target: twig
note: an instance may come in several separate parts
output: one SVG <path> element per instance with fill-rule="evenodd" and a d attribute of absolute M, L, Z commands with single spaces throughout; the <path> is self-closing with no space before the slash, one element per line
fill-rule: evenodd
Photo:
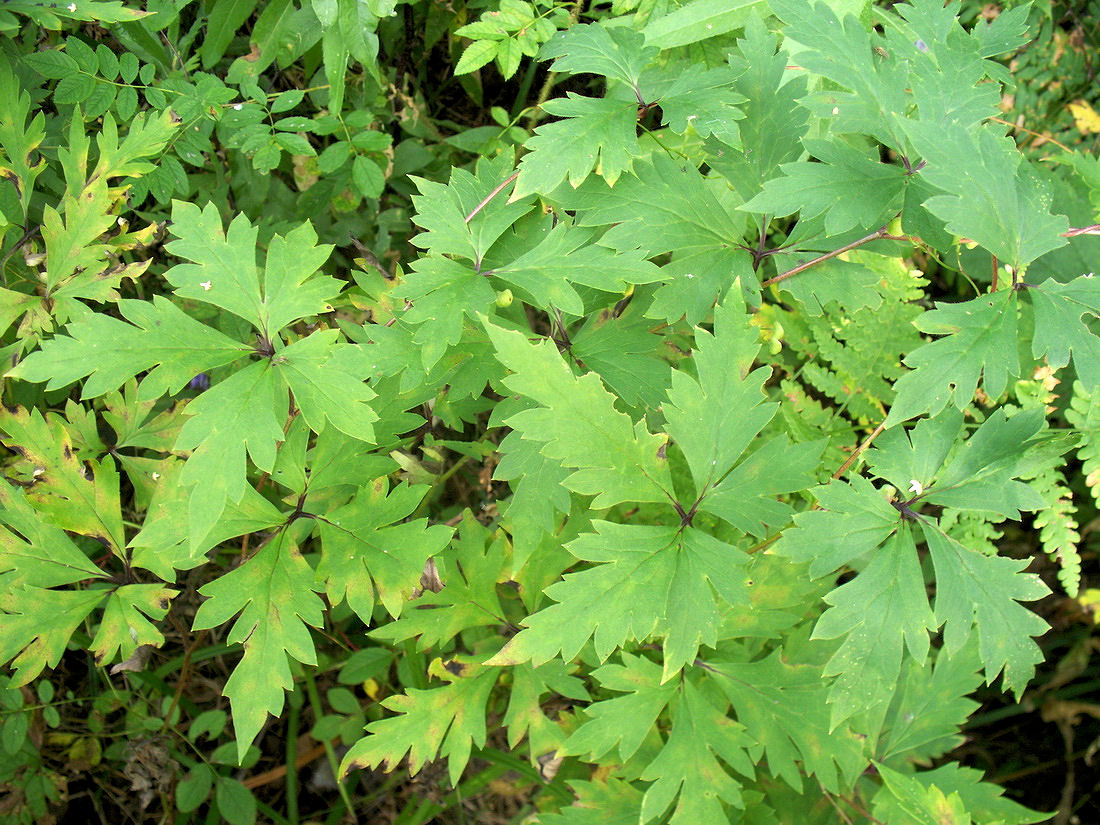
<path fill-rule="evenodd" d="M 874 439 L 885 430 L 885 418 L 851 454 L 847 459 L 832 475 L 832 479 L 837 479 L 851 466 L 861 453 L 869 447 Z"/>
<path fill-rule="evenodd" d="M 1072 152 L 1073 150 L 1052 137 L 1034 131 L 1022 126 L 1001 118 L 993 117 L 990 120 L 1006 125 L 1015 130 L 1019 130 L 1047 142 L 1053 143 L 1062 149 L 1068 152 Z"/>
<path fill-rule="evenodd" d="M 804 263 L 788 271 L 764 281 L 761 287 L 767 287 L 784 280 L 810 268 L 819 263 L 837 256 L 862 245 L 879 239 L 909 240 L 908 236 L 903 237 L 890 235 L 885 225 L 873 233 L 830 252 L 824 254 L 810 261 Z"/>
<path fill-rule="evenodd" d="M 498 186 L 487 196 L 468 214 L 464 217 L 464 223 L 467 224 L 486 206 L 508 185 L 518 178 L 519 171 L 517 170 Z"/>
<path fill-rule="evenodd" d="M 1094 224 L 1086 227 L 1076 228 L 1072 228 L 1060 234 L 1064 237 L 1074 237 L 1084 235 L 1100 235 L 1100 224 Z"/>

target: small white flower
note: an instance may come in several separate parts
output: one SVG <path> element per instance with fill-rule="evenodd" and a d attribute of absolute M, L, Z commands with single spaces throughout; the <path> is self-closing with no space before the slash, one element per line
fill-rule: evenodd
<path fill-rule="evenodd" d="M 915 479 L 912 479 L 910 482 L 909 491 L 919 496 L 923 494 L 923 488 L 922 483 Z"/>
<path fill-rule="evenodd" d="M 209 291 L 212 287 L 212 281 L 201 282 L 200 285 L 205 291 Z"/>
<path fill-rule="evenodd" d="M 834 116 L 839 114 L 839 107 L 833 107 L 832 111 L 832 115 L 834 115 Z"/>
<path fill-rule="evenodd" d="M 77 10 L 77 4 L 74 2 L 69 4 L 67 8 L 71 13 L 75 13 Z"/>
<path fill-rule="evenodd" d="M 239 111 L 243 109 L 243 104 L 241 103 L 235 103 L 232 108 L 237 111 Z"/>
<path fill-rule="evenodd" d="M 157 472 L 153 472 L 151 477 L 153 481 L 158 481 L 161 475 Z"/>

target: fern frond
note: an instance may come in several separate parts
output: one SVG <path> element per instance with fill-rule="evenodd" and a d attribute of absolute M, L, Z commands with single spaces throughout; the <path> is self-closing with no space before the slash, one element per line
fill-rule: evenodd
<path fill-rule="evenodd" d="M 1003 531 L 999 530 L 996 523 L 990 521 L 988 516 L 978 512 L 944 508 L 939 520 L 939 526 L 948 535 L 966 547 L 991 557 L 998 555 L 997 543 L 1003 536 Z"/>
<path fill-rule="evenodd" d="M 1033 524 L 1039 531 L 1040 542 L 1044 551 L 1059 566 L 1058 579 L 1068 596 L 1075 598 L 1078 594 L 1081 578 L 1081 560 L 1077 545 L 1081 538 L 1076 518 L 1077 508 L 1073 501 L 1072 492 L 1069 488 L 1061 471 L 1053 467 L 1048 469 L 1031 481 L 1031 485 L 1046 501 L 1048 506 L 1036 513 Z"/>
<path fill-rule="evenodd" d="M 1074 383 L 1070 406 L 1066 411 L 1066 419 L 1077 429 L 1081 440 L 1077 450 L 1077 456 L 1081 460 L 1086 483 L 1095 501 L 1100 505 L 1100 394 L 1089 391 L 1080 381 Z"/>
<path fill-rule="evenodd" d="M 800 378 L 811 388 L 837 402 L 850 418 L 863 425 L 881 422 L 894 395 L 892 384 L 902 374 L 901 355 L 920 345 L 920 336 L 912 322 L 922 312 L 919 306 L 910 302 L 922 294 L 923 279 L 916 278 L 898 261 L 894 267 L 875 261 L 875 268 L 882 276 L 876 288 L 883 298 L 879 305 L 848 312 L 835 303 L 828 303 L 823 315 L 815 316 L 805 312 L 783 314 L 782 321 L 788 344 L 805 359 Z M 876 256 L 867 256 L 863 263 L 870 266 Z"/>

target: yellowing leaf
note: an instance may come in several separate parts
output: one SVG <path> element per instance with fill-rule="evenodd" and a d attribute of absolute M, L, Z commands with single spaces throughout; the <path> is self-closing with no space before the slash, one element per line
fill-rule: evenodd
<path fill-rule="evenodd" d="M 1074 119 L 1077 129 L 1084 134 L 1100 133 L 1100 115 L 1093 109 L 1091 105 L 1083 100 L 1080 100 L 1069 104 L 1069 109 Z"/>

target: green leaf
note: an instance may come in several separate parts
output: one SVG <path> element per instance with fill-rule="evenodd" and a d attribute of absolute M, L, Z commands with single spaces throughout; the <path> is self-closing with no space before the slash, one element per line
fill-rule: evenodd
<path fill-rule="evenodd" d="M 618 317 L 591 316 L 582 329 L 572 337 L 571 351 L 576 358 L 601 377 L 606 385 L 630 406 L 642 405 L 646 408 L 656 408 L 664 397 L 671 375 L 668 364 L 654 356 L 655 336 L 650 332 L 651 322 L 640 313 L 629 311 Z"/>
<path fill-rule="evenodd" d="M 935 417 L 950 404 L 961 410 L 972 401 L 981 375 L 985 394 L 995 399 L 1005 391 L 1009 377 L 1020 375 L 1017 351 L 1017 304 L 1015 291 L 1007 290 L 954 304 L 937 303 L 935 310 L 926 312 L 917 318 L 916 325 L 922 332 L 947 336 L 915 349 L 903 361 L 912 369 L 895 383 L 896 398 L 886 420 L 886 426 L 890 427 L 926 412 Z"/>
<path fill-rule="evenodd" d="M 262 727 L 268 713 L 278 716 L 284 705 L 284 691 L 294 684 L 287 656 L 308 665 L 316 665 L 315 649 L 308 627 L 322 627 L 324 603 L 312 590 L 314 572 L 296 548 L 279 535 L 266 544 L 246 563 L 201 587 L 199 593 L 208 598 L 198 608 L 192 625 L 195 630 L 210 629 L 224 624 L 236 614 L 240 614 L 227 638 L 228 643 L 242 643 L 244 652 L 222 690 L 230 701 L 236 738 L 238 761 L 242 759 Z"/>
<path fill-rule="evenodd" d="M 54 91 L 53 100 L 56 104 L 63 105 L 77 104 L 86 100 L 94 91 L 96 87 L 96 79 L 89 75 L 80 73 L 69 75 L 60 80 Z"/>
<path fill-rule="evenodd" d="M 877 61 L 872 39 L 863 23 L 851 13 L 840 16 L 825 2 L 808 3 L 802 0 L 768 0 L 773 12 L 790 25 L 784 31 L 784 44 L 794 60 L 807 71 L 825 77 L 842 88 L 829 91 L 821 114 L 831 119 L 830 125 L 835 132 L 866 134 L 903 154 L 909 149 L 896 120 L 905 115 L 911 102 L 907 93 L 907 67 L 899 60 Z"/>
<path fill-rule="evenodd" d="M 323 432 L 326 421 L 348 436 L 374 444 L 373 422 L 379 418 L 368 404 L 377 396 L 366 384 L 360 348 L 354 345 L 337 343 L 339 330 L 321 330 L 301 339 L 278 353 L 272 360 L 272 364 L 293 394 L 295 403 L 311 429 L 317 433 Z"/>
<path fill-rule="evenodd" d="M 560 222 L 534 247 L 510 263 L 487 272 L 524 291 L 534 305 L 543 308 L 553 307 L 577 316 L 584 315 L 584 302 L 571 284 L 580 284 L 613 293 L 623 293 L 631 285 L 656 282 L 663 277 L 661 270 L 643 257 L 639 251 L 616 253 L 606 247 L 590 243 L 592 233 Z"/>
<path fill-rule="evenodd" d="M 935 602 L 936 624 L 943 624 L 944 647 L 950 652 L 959 651 L 974 632 L 978 635 L 980 656 L 988 685 L 1004 670 L 1004 686 L 1019 697 L 1034 673 L 1034 665 L 1043 659 L 1042 651 L 1029 637 L 1043 635 L 1049 628 L 1046 621 L 1017 603 L 1021 601 L 1035 601 L 1049 594 L 1049 590 L 1036 575 L 1021 573 L 1030 561 L 988 556 L 968 549 L 933 527 L 922 525 L 936 573 L 937 588 Z"/>
<path fill-rule="evenodd" d="M 0 580 L 9 588 L 28 585 L 39 588 L 49 588 L 90 579 L 104 579 L 108 576 L 77 547 L 61 528 L 52 526 L 42 519 L 22 489 L 0 482 L 0 550 Z"/>
<path fill-rule="evenodd" d="M 761 0 L 694 0 L 669 13 L 649 21 L 643 31 L 647 45 L 665 49 L 692 44 L 708 38 L 726 34 L 743 26 L 755 10 L 766 11 L 766 4 Z"/>
<path fill-rule="evenodd" d="M 883 495 L 861 476 L 855 476 L 847 483 L 835 480 L 828 485 L 810 489 L 817 499 L 821 509 L 802 512 L 795 516 L 796 529 L 785 531 L 775 547 L 776 552 L 810 564 L 809 575 L 815 579 L 825 576 L 857 559 L 880 544 L 898 528 L 900 514 Z"/>
<path fill-rule="evenodd" d="M 822 161 L 817 163 L 805 162 L 788 163 L 781 166 L 784 177 L 767 181 L 762 191 L 740 209 L 782 217 L 798 211 L 802 220 L 809 220 L 824 214 L 826 231 L 831 237 L 855 229 L 873 229 L 883 225 L 900 210 L 907 172 L 900 166 L 888 165 L 868 158 L 865 153 L 839 142 L 806 139 L 805 144 L 810 154 Z"/>
<path fill-rule="evenodd" d="M 1019 520 L 1021 510 L 1036 510 L 1044 506 L 1043 498 L 1029 486 L 1014 479 L 1023 473 L 1024 461 L 1030 441 L 1043 429 L 1042 411 L 1034 408 L 1007 418 L 1003 409 L 998 409 L 958 448 L 963 421 L 962 414 L 951 408 L 932 419 L 921 420 L 908 434 L 900 429 L 883 434 L 867 457 L 868 464 L 876 474 L 890 481 L 898 490 L 916 493 L 910 504 L 918 500 L 959 509 L 994 513 Z M 952 460 L 944 466 L 945 458 L 956 447 Z"/>
<path fill-rule="evenodd" d="M 598 816 L 604 825 L 637 825 L 641 808 L 642 792 L 629 782 L 609 776 L 599 781 L 569 781 L 570 786 L 578 797 L 573 805 L 561 808 L 557 813 L 541 813 L 540 818 L 543 825 L 590 825 L 594 816 Z"/>
<path fill-rule="evenodd" d="M 84 463 L 75 453 L 71 438 L 59 419 L 52 416 L 48 423 L 37 410 L 18 408 L 4 408 L 0 415 L 0 430 L 5 436 L 5 446 L 19 454 L 34 469 L 24 488 L 29 501 L 51 525 L 96 539 L 117 555 L 121 555 L 125 542 L 119 498 L 119 478 L 112 458 L 106 456 L 100 461 L 89 460 Z"/>
<path fill-rule="evenodd" d="M 595 23 L 573 26 L 557 34 L 544 44 L 539 54 L 540 59 L 556 59 L 551 68 L 553 72 L 584 73 L 594 73 L 636 87 L 642 71 L 657 55 L 657 49 L 643 45 L 643 38 L 641 34 L 627 27 L 612 27 Z"/>
<path fill-rule="evenodd" d="M 981 681 L 976 642 L 971 641 L 953 655 L 945 650 L 937 651 L 934 667 L 921 667 L 912 659 L 907 661 L 891 717 L 878 752 L 884 760 L 903 756 L 907 759 L 925 762 L 940 756 L 963 742 L 960 729 L 979 704 L 968 697 L 977 689 Z"/>
<path fill-rule="evenodd" d="M 571 472 L 556 461 L 541 454 L 539 443 L 523 439 L 520 433 L 512 431 L 502 440 L 499 447 L 501 457 L 493 476 L 494 480 L 508 481 L 513 494 L 503 515 L 504 526 L 511 534 L 513 545 L 513 571 L 520 571 L 537 548 L 542 537 L 556 528 L 555 515 L 568 512 L 571 504 L 569 491 L 562 484 Z"/>
<path fill-rule="evenodd" d="M 741 274 L 743 284 L 755 283 L 747 254 L 734 246 L 744 234 L 747 216 L 734 210 L 725 181 L 705 178 L 692 166 L 660 154 L 635 162 L 632 174 L 624 176 L 612 187 L 603 179 L 589 179 L 574 192 L 558 190 L 554 197 L 563 207 L 579 211 L 578 224 L 585 226 L 611 225 L 600 240 L 601 245 L 624 251 L 640 248 L 649 257 L 674 252 L 673 261 L 662 268 L 666 284 L 656 294 L 645 316 L 674 322 L 682 318 L 694 325 L 708 315 L 715 302 Z"/>
<path fill-rule="evenodd" d="M 118 302 L 118 309 L 128 324 L 101 313 L 89 313 L 69 324 L 64 335 L 55 336 L 8 372 L 7 376 L 34 382 L 47 381 L 46 390 L 58 389 L 86 377 L 81 394 L 84 399 L 96 398 L 119 387 L 140 373 L 147 372 L 140 384 L 139 398 L 149 400 L 178 392 L 196 375 L 233 362 L 248 354 L 251 348 L 191 318 L 164 297 L 156 295 L 151 302 L 126 299 Z"/>
<path fill-rule="evenodd" d="M 507 152 L 493 159 L 481 158 L 474 174 L 459 168 L 452 169 L 450 180 L 446 185 L 416 177 L 412 178 L 421 194 L 412 198 L 417 210 L 414 222 L 425 230 L 411 239 L 413 244 L 437 255 L 451 254 L 463 256 L 478 265 L 492 245 L 523 215 L 531 210 L 533 202 L 514 197 L 510 200 L 501 194 L 484 203 L 491 194 L 507 181 L 514 162 Z"/>
<path fill-rule="evenodd" d="M 172 599 L 178 592 L 156 584 L 127 584 L 114 590 L 106 600 L 98 631 L 88 647 L 95 655 L 96 663 L 101 666 L 111 661 L 117 652 L 121 651 L 122 660 L 128 659 L 140 645 L 159 647 L 165 642 L 162 633 L 150 620 L 161 622 L 165 617 Z"/>
<path fill-rule="evenodd" d="M 212 304 L 243 318 L 269 339 L 285 326 L 299 318 L 332 310 L 328 301 L 339 292 L 340 283 L 329 276 L 315 276 L 316 271 L 327 259 L 332 249 L 330 245 L 316 246 L 317 237 L 309 223 L 301 224 L 284 237 L 277 235 L 271 240 L 261 289 L 255 258 L 257 230 L 244 215 L 237 215 L 223 235 L 221 217 L 212 203 L 200 210 L 195 204 L 174 201 L 171 228 L 178 238 L 167 246 L 173 254 L 193 262 L 174 266 L 164 274 L 180 297 Z"/>
<path fill-rule="evenodd" d="M 568 488 L 585 495 L 597 495 L 592 507 L 602 508 L 626 501 L 664 502 L 669 500 L 672 487 L 667 462 L 663 457 L 663 437 L 648 432 L 643 421 L 633 424 L 628 416 L 615 410 L 613 396 L 604 389 L 598 377 L 590 373 L 579 378 L 574 376 L 548 339 L 531 346 L 521 333 L 505 330 L 486 323 L 486 328 L 497 351 L 498 360 L 515 373 L 504 381 L 509 390 L 538 402 L 540 406 L 517 413 L 504 422 L 528 439 L 545 442 L 542 453 L 575 470 L 564 483 Z"/>
<path fill-rule="evenodd" d="M 552 709 L 542 707 L 547 694 L 564 697 L 578 701 L 589 701 L 590 697 L 581 678 L 571 675 L 569 666 L 559 661 L 551 661 L 537 668 L 525 664 L 512 667 L 512 685 L 507 709 L 503 722 L 508 731 L 509 746 L 514 748 L 527 736 L 532 757 L 538 758 L 559 751 L 565 737 Z"/>
<path fill-rule="evenodd" d="M 204 38 L 199 52 L 202 59 L 203 69 L 209 69 L 224 55 L 238 29 L 252 14 L 259 0 L 219 0 L 213 7 L 207 20 L 208 35 Z"/>
<path fill-rule="evenodd" d="M 272 472 L 276 453 L 276 443 L 283 441 L 283 430 L 290 407 L 285 386 L 269 362 L 261 361 L 245 367 L 203 393 L 188 405 L 187 411 L 191 416 L 180 431 L 173 449 L 193 451 L 184 467 L 180 483 L 192 489 L 189 505 L 189 539 L 192 547 L 198 544 L 216 524 L 227 504 L 240 502 L 247 488 L 245 452 L 263 472 Z"/>
<path fill-rule="evenodd" d="M 42 235 L 47 255 L 46 286 L 49 291 L 55 290 L 67 280 L 73 278 L 84 280 L 91 279 L 106 269 L 107 245 L 95 242 L 116 222 L 114 216 L 109 214 L 110 200 L 106 180 L 99 178 L 83 190 L 78 197 L 70 192 L 66 194 L 61 204 L 64 216 L 49 205 L 43 207 Z"/>
<path fill-rule="evenodd" d="M 533 193 L 548 194 L 566 180 L 575 188 L 594 170 L 612 186 L 629 167 L 639 150 L 636 132 L 636 103 L 629 101 L 584 97 L 569 91 L 567 98 L 552 99 L 541 106 L 546 113 L 564 119 L 539 126 L 525 145 L 528 150 L 520 162 L 519 175 L 511 197 L 513 201 Z"/>
<path fill-rule="evenodd" d="M 1050 279 L 1025 291 L 1032 304 L 1035 320 L 1035 328 L 1031 350 L 1036 358 L 1045 357 L 1050 367 L 1059 368 L 1068 364 L 1071 356 L 1078 376 L 1086 387 L 1093 388 L 1100 385 L 1100 341 L 1083 318 L 1087 315 L 1090 322 L 1100 311 L 1100 284 L 1091 272 L 1063 283 Z"/>
<path fill-rule="evenodd" d="M 412 339 L 419 349 L 420 359 L 425 371 L 434 368 L 449 348 L 455 346 L 462 339 L 464 318 L 474 319 L 487 311 L 496 303 L 496 293 L 487 280 L 469 266 L 450 259 L 434 256 L 421 257 L 411 265 L 412 271 L 395 291 L 396 295 L 413 305 L 402 315 L 402 321 L 417 328 Z"/>
<path fill-rule="evenodd" d="M 694 660 L 700 645 L 716 645 L 720 604 L 747 604 L 745 565 L 748 557 L 733 547 L 697 529 L 618 524 L 595 521 L 596 533 L 586 533 L 568 545 L 571 554 L 598 565 L 569 575 L 545 590 L 557 603 L 523 620 L 527 628 L 511 639 L 489 663 L 511 664 L 530 660 L 537 665 L 559 655 L 569 662 L 591 638 L 601 662 L 628 640 L 642 642 L 654 635 L 663 636 L 665 681 Z"/>
<path fill-rule="evenodd" d="M 407 753 L 410 773 L 415 775 L 425 763 L 441 755 L 448 758 L 450 781 L 456 786 L 468 761 L 473 746 L 482 747 L 486 740 L 486 703 L 501 671 L 461 659 L 457 659 L 440 667 L 438 675 L 450 684 L 429 690 L 409 689 L 405 694 L 392 696 L 382 702 L 383 707 L 400 714 L 369 723 L 366 729 L 368 735 L 352 746 L 341 763 L 340 776 L 344 778 L 352 769 L 374 767 L 384 764 L 387 771 L 392 771 Z"/>
<path fill-rule="evenodd" d="M 699 505 L 699 510 L 716 515 L 746 534 L 763 538 L 772 530 L 788 525 L 794 512 L 790 505 L 778 498 L 783 495 L 800 491 L 814 483 L 824 444 L 822 440 L 791 445 L 785 436 L 779 436 L 754 450 L 705 495 Z"/>
<path fill-rule="evenodd" d="M 936 785 L 924 786 L 914 778 L 895 771 L 880 764 L 875 764 L 876 769 L 884 782 L 883 789 L 876 797 L 876 815 L 881 804 L 878 797 L 888 794 L 896 813 L 890 820 L 921 825 L 970 825 L 971 819 L 961 798 L 956 794 L 947 795 Z"/>
<path fill-rule="evenodd" d="M 425 519 L 405 521 L 419 505 L 427 490 L 425 486 L 398 485 L 387 492 L 386 479 L 378 479 L 373 485 L 362 487 L 351 501 L 327 514 L 318 524 L 324 552 L 316 574 L 325 584 L 326 593 L 333 605 L 345 600 L 365 624 L 370 624 L 376 600 L 394 617 L 399 617 L 419 584 L 427 559 L 443 550 L 451 536 L 451 529 L 443 525 L 428 526 Z"/>
<path fill-rule="evenodd" d="M 52 668 L 57 666 L 73 635 L 94 609 L 102 603 L 106 593 L 101 590 L 48 590 L 31 586 L 21 586 L 4 592 L 0 597 L 0 662 L 10 662 L 15 674 L 9 683 L 10 687 L 20 687 L 31 682 L 47 667 Z"/>
<path fill-rule="evenodd" d="M 734 306 L 721 305 L 715 310 L 714 335 L 697 328 L 693 356 L 697 379 L 680 369 L 673 372 L 668 404 L 664 409 L 668 433 L 686 456 L 699 496 L 725 476 L 753 439 L 775 414 L 779 405 L 765 402 L 764 385 L 771 373 L 766 366 L 750 371 L 760 347 L 756 329 L 749 324 L 747 315 Z"/>
<path fill-rule="evenodd" d="M 803 788 L 803 771 L 816 777 L 826 789 L 836 794 L 851 785 L 867 765 L 862 738 L 844 724 L 835 727 L 830 724 L 827 700 L 829 685 L 821 679 L 820 666 L 789 661 L 782 651 L 777 651 L 765 659 L 753 662 L 741 662 L 708 660 L 707 665 L 716 674 L 718 686 L 729 699 L 738 719 L 745 727 L 747 733 L 765 748 L 770 774 L 784 780 L 797 791 Z"/>
<path fill-rule="evenodd" d="M 1003 790 L 991 783 L 981 781 L 981 772 L 955 763 L 949 763 L 932 770 L 923 771 L 913 774 L 911 779 L 925 788 L 938 788 L 941 794 L 956 795 L 964 802 L 965 807 L 975 822 L 991 825 L 1019 825 L 1047 821 L 1051 815 L 1032 811 L 1003 796 Z M 899 812 L 893 804 L 895 796 L 885 791 L 875 795 L 873 812 L 892 821 Z"/>
<path fill-rule="evenodd" d="M 231 777 L 217 776 L 215 787 L 215 797 L 218 813 L 231 825 L 252 825 L 256 821 L 257 805 L 252 793 L 240 780 Z"/>
<path fill-rule="evenodd" d="M 29 53 L 23 56 L 23 62 L 29 65 L 36 72 L 46 78 L 59 80 L 71 76 L 79 70 L 78 64 L 74 58 L 62 51 L 55 49 L 48 49 Z"/>
<path fill-rule="evenodd" d="M 452 72 L 456 76 L 471 73 L 492 61 L 497 55 L 500 41 L 492 40 L 475 40 L 465 50 Z"/>
<path fill-rule="evenodd" d="M 353 160 L 352 173 L 353 180 L 360 194 L 366 198 L 376 198 L 380 196 L 385 185 L 385 180 L 382 170 L 373 160 L 365 156 L 360 155 Z"/>
<path fill-rule="evenodd" d="M 663 710 L 672 699 L 676 691 L 675 683 L 662 681 L 662 674 L 660 666 L 644 658 L 623 652 L 620 656 L 623 664 L 606 664 L 594 670 L 591 675 L 600 682 L 601 688 L 624 694 L 589 704 L 584 710 L 585 721 L 569 737 L 561 751 L 566 754 L 587 755 L 590 760 L 598 760 L 616 748 L 619 761 L 626 762 L 636 753 Z"/>
<path fill-rule="evenodd" d="M 1050 214 L 1052 196 L 1047 185 L 1031 170 L 1011 138 L 996 134 L 990 125 L 972 131 L 957 123 L 909 122 L 906 129 L 914 144 L 927 163 L 920 173 L 923 178 L 944 192 L 924 202 L 925 208 L 946 222 L 946 228 L 954 234 L 971 238 L 1016 270 L 1024 269 L 1037 258 L 1069 243 L 1062 235 L 1069 227 L 1066 216 Z"/>
<path fill-rule="evenodd" d="M 198 763 L 177 783 L 175 791 L 176 808 L 182 813 L 188 813 L 195 810 L 208 799 L 213 786 L 215 774 L 212 768 L 204 763 Z"/>
<path fill-rule="evenodd" d="M 491 534 L 466 511 L 460 529 L 460 538 L 452 544 L 453 552 L 441 552 L 434 560 L 443 588 L 437 593 L 427 589 L 400 618 L 371 632 L 372 637 L 397 642 L 416 637 L 418 650 L 425 650 L 449 641 L 468 628 L 501 624 L 506 621 L 496 590 L 497 583 L 507 575 L 506 539 Z"/>
<path fill-rule="evenodd" d="M 679 695 L 672 705 L 672 728 L 660 753 L 644 770 L 640 779 L 653 781 L 644 796 L 639 822 L 644 824 L 664 815 L 675 799 L 676 803 L 669 821 L 670 825 L 722 825 L 729 822 L 723 803 L 742 809 L 741 783 L 729 775 L 723 763 L 747 778 L 754 777 L 754 766 L 748 752 L 753 743 L 741 724 L 729 718 L 722 709 L 714 707 L 708 697 L 690 681 L 684 681 Z"/>
<path fill-rule="evenodd" d="M 697 64 L 690 64 L 670 78 L 667 72 L 653 72 L 644 79 L 642 93 L 644 99 L 659 101 L 662 113 L 662 125 L 668 125 L 676 134 L 686 134 L 689 128 L 702 137 L 715 137 L 728 146 L 740 148 L 741 144 L 738 122 L 745 115 L 737 105 L 745 102 L 745 98 L 731 87 L 738 74 L 727 67 L 706 68 Z M 650 76 L 658 76 L 659 80 L 651 80 Z"/>
<path fill-rule="evenodd" d="M 939 626 L 929 607 L 919 560 L 911 532 L 908 527 L 902 527 L 874 552 L 869 564 L 853 579 L 824 596 L 830 606 L 814 626 L 813 638 L 844 639 L 825 667 L 824 675 L 837 677 L 830 690 L 831 727 L 855 714 L 889 700 L 895 692 L 902 664 L 903 644 L 917 663 L 923 665 L 929 652 L 929 633 Z"/>
<path fill-rule="evenodd" d="M 226 502 L 224 510 L 206 534 L 196 544 L 191 541 L 188 503 L 190 491 L 179 482 L 183 461 L 158 462 L 159 471 L 154 473 L 154 489 L 141 530 L 128 544 L 132 551 L 131 565 L 146 569 L 167 582 L 176 579 L 175 570 L 190 570 L 207 563 L 206 553 L 222 542 L 238 536 L 269 530 L 285 523 L 286 516 L 251 486 L 246 487 L 244 496 L 237 502 Z"/>

